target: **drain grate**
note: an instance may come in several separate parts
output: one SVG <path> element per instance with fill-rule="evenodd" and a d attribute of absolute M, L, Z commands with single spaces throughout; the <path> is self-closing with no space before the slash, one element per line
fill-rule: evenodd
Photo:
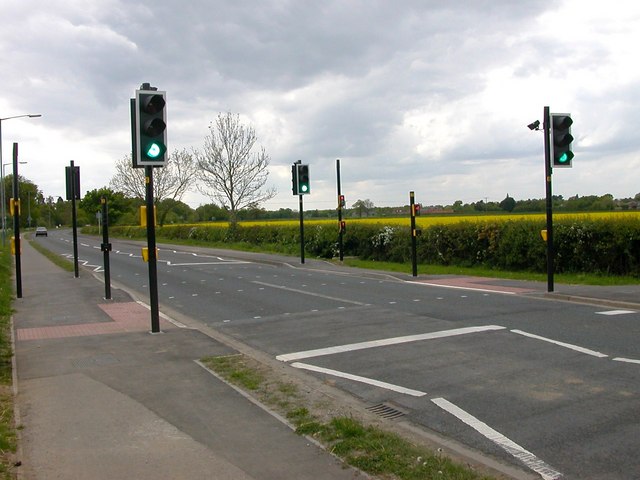
<path fill-rule="evenodd" d="M 365 408 L 369 411 L 381 417 L 388 419 L 395 419 L 406 415 L 406 413 L 386 403 L 381 403 Z"/>

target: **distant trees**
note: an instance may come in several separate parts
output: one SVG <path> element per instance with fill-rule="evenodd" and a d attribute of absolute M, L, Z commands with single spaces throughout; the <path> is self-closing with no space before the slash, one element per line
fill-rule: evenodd
<path fill-rule="evenodd" d="M 135 210 L 134 204 L 136 200 L 126 196 L 121 192 L 115 191 L 107 187 L 87 191 L 82 197 L 78 206 L 84 211 L 86 218 L 80 223 L 90 223 L 95 224 L 95 214 L 101 211 L 102 206 L 101 201 L 102 197 L 106 198 L 108 206 L 109 216 L 109 222 L 113 224 L 117 223 L 125 216 L 127 216 L 127 223 L 135 223 L 134 214 Z"/>
<path fill-rule="evenodd" d="M 196 172 L 196 164 L 191 153 L 183 149 L 171 153 L 164 167 L 160 168 L 154 168 L 153 176 L 154 190 L 154 200 L 158 209 L 158 221 L 161 226 L 172 208 L 180 202 L 187 191 L 192 187 Z M 116 174 L 111 178 L 109 185 L 114 191 L 118 191 L 129 197 L 144 200 L 146 196 L 145 175 L 145 168 L 133 168 L 130 154 L 115 162 Z M 163 202 L 170 199 L 174 202 Z"/>
<path fill-rule="evenodd" d="M 202 151 L 194 151 L 198 168 L 198 176 L 201 182 L 200 191 L 229 211 L 229 220 L 233 225 L 238 221 L 238 210 L 256 208 L 262 203 L 274 197 L 277 193 L 275 189 L 265 187 L 268 178 L 270 158 L 264 148 L 256 146 L 257 138 L 254 128 L 241 123 L 239 116 L 229 113 L 219 114 L 209 127 L 209 134 L 205 137 Z"/>
<path fill-rule="evenodd" d="M 364 216 L 369 216 L 373 211 L 375 207 L 374 203 L 369 199 L 362 200 L 358 199 L 351 207 L 356 210 L 358 217 L 361 218 Z"/>
<path fill-rule="evenodd" d="M 514 198 L 510 197 L 508 193 L 505 199 L 501 201 L 499 205 L 501 209 L 506 211 L 508 212 L 512 212 L 516 206 L 516 202 Z"/>

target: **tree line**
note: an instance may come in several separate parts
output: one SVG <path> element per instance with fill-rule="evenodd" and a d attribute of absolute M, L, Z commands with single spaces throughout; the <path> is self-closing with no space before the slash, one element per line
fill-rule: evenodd
<path fill-rule="evenodd" d="M 254 128 L 241 122 L 239 115 L 228 112 L 219 114 L 209 126 L 209 133 L 205 136 L 202 149 L 184 149 L 171 152 L 164 167 L 154 169 L 154 197 L 159 225 L 218 221 L 235 222 L 246 220 L 297 219 L 298 211 L 288 208 L 272 211 L 262 208 L 263 204 L 277 193 L 274 188 L 267 185 L 270 158 L 265 149 L 257 144 L 257 136 Z M 135 225 L 139 223 L 139 207 L 145 204 L 145 169 L 133 168 L 130 154 L 115 162 L 116 172 L 107 186 L 86 192 L 79 204 L 78 224 L 97 224 L 102 196 L 108 200 L 111 225 Z M 26 178 L 20 177 L 21 221 L 23 227 L 69 225 L 71 221 L 71 203 L 59 197 L 45 196 L 38 186 Z M 544 212 L 547 206 L 544 199 L 516 200 L 508 194 L 501 202 L 482 200 L 470 203 L 459 200 L 450 205 L 422 205 L 422 214 L 475 214 L 503 212 L 510 213 Z M 637 209 L 640 202 L 640 193 L 633 198 L 617 199 L 608 194 L 601 196 L 575 196 L 565 199 L 561 196 L 553 196 L 554 211 L 603 211 Z M 408 215 L 409 206 L 378 207 L 369 199 L 360 199 L 342 211 L 344 217 L 379 217 Z M 182 201 L 186 192 L 196 189 L 212 201 L 195 209 Z M 335 209 L 305 211 L 306 218 L 329 218 L 338 217 Z M 8 217 L 8 199 L 12 190 L 12 174 L 4 178 L 5 197 Z M 12 225 L 7 217 L 7 227 Z"/>

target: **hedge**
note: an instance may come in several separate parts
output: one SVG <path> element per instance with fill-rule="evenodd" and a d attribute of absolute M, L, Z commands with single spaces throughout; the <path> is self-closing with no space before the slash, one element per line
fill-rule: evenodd
<path fill-rule="evenodd" d="M 543 220 L 463 221 L 456 223 L 436 224 L 425 227 L 417 238 L 418 263 L 460 266 L 480 266 L 498 269 L 546 272 L 546 246 L 539 232 L 546 227 Z M 597 219 L 571 218 L 554 221 L 554 243 L 556 251 L 556 273 L 588 273 L 640 276 L 640 219 L 636 217 L 609 217 Z M 156 228 L 158 239 L 166 241 L 190 239 L 218 245 L 233 242 L 280 252 L 293 253 L 299 249 L 299 225 L 294 221 L 290 224 L 238 224 L 234 230 L 222 225 L 173 225 Z M 402 226 L 359 222 L 348 224 L 343 240 L 344 254 L 370 260 L 398 262 L 411 261 L 411 243 L 410 228 Z M 337 256 L 338 240 L 337 226 L 307 222 L 305 226 L 305 252 L 314 257 L 329 258 Z M 145 238 L 146 230 L 140 227 L 110 227 L 111 234 L 132 238 Z M 88 233 L 97 233 L 95 226 L 84 229 Z"/>

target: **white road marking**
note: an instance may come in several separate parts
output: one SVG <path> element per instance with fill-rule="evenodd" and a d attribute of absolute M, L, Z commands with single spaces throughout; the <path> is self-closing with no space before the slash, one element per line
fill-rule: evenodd
<path fill-rule="evenodd" d="M 502 330 L 506 327 L 492 325 L 483 326 L 469 327 L 440 331 L 422 334 L 382 339 L 317 349 L 286 354 L 277 356 L 275 359 L 286 362 L 308 358 L 347 352 L 358 350 L 399 344 L 461 335 L 473 333 L 479 333 L 487 331 Z"/>
<path fill-rule="evenodd" d="M 233 265 L 250 263 L 251 262 L 239 261 L 233 261 L 235 260 L 226 261 L 222 260 L 224 261 L 200 262 L 176 263 L 170 261 L 166 261 L 166 265 L 176 267 L 181 266 L 189 266 L 212 265 Z"/>
<path fill-rule="evenodd" d="M 396 392 L 416 397 L 421 397 L 426 395 L 426 393 L 381 381 L 344 372 L 329 369 L 298 362 L 295 362 L 290 365 L 297 368 L 325 374 L 371 385 Z"/>
<path fill-rule="evenodd" d="M 624 358 L 622 357 L 617 357 L 612 359 L 614 361 L 629 363 L 640 364 L 640 360 Z"/>
<path fill-rule="evenodd" d="M 406 281 L 406 283 L 428 286 L 445 288 L 462 290 L 483 292 L 504 294 L 515 295 L 515 292 L 510 291 L 506 291 L 491 289 L 486 289 L 475 287 L 469 287 L 450 285 L 441 284 L 425 282 L 410 281 Z"/>
<path fill-rule="evenodd" d="M 511 332 L 531 338 L 544 341 L 576 351 L 593 356 L 600 358 L 605 358 L 609 356 L 600 352 L 599 352 L 575 345 L 551 339 L 533 334 L 519 330 L 511 330 Z"/>
<path fill-rule="evenodd" d="M 596 314 L 611 316 L 619 315 L 636 313 L 636 311 L 626 310 L 611 310 L 609 311 L 604 311 L 596 312 Z"/>
<path fill-rule="evenodd" d="M 554 469 L 538 458 L 533 454 L 486 424 L 447 400 L 443 398 L 435 398 L 430 400 L 444 410 L 457 418 L 490 440 L 510 454 L 524 463 L 529 468 L 539 474 L 546 480 L 556 480 L 562 478 L 562 474 Z"/>
<path fill-rule="evenodd" d="M 316 293 L 304 290 L 296 289 L 280 285 L 271 284 L 254 280 L 252 283 L 269 287 L 302 294 L 323 298 L 331 300 L 363 306 L 365 305 L 364 303 L 352 300 L 329 296 Z"/>

